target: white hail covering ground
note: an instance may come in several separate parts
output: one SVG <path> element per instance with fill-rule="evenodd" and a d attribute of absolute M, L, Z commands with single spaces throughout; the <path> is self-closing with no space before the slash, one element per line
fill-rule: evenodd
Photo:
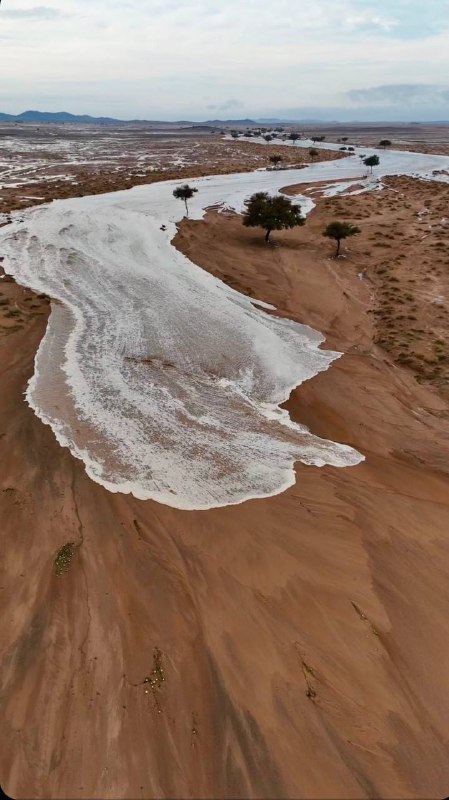
<path fill-rule="evenodd" d="M 59 201 L 24 212 L 0 232 L 2 264 L 20 283 L 54 298 L 49 325 L 36 357 L 35 372 L 27 390 L 27 400 L 39 417 L 51 426 L 59 442 L 84 462 L 89 475 L 112 491 L 122 491 L 184 509 L 206 509 L 279 493 L 295 482 L 294 463 L 343 466 L 357 464 L 363 457 L 350 447 L 320 439 L 292 421 L 279 404 L 286 400 L 292 388 L 327 368 L 340 354 L 320 349 L 324 336 L 304 325 L 277 318 L 192 263 L 170 244 L 185 207 L 171 195 L 177 180 L 104 195 Z M 359 159 L 352 158 L 316 164 L 303 170 L 259 172 L 203 178 L 190 182 L 199 190 L 190 204 L 192 218 L 201 219 L 206 208 L 217 204 L 240 211 L 247 196 L 258 190 L 276 191 L 288 184 L 342 179 L 343 185 L 360 175 Z M 389 152 L 381 154 L 381 174 L 416 174 L 429 178 L 433 170 L 449 169 L 449 158 Z M 366 182 L 367 188 L 376 186 L 376 176 Z M 311 201 L 302 199 L 305 209 L 310 209 Z"/>

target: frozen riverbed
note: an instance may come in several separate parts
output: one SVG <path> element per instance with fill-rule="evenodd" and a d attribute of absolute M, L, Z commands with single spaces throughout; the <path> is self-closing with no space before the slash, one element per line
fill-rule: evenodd
<path fill-rule="evenodd" d="M 294 461 L 319 465 L 350 466 L 363 457 L 347 445 L 323 440 L 293 422 L 279 406 L 294 387 L 327 368 L 339 354 L 321 349 L 322 335 L 305 326 L 271 315 L 188 260 L 170 244 L 185 207 L 171 195 L 177 182 L 163 182 L 111 194 L 60 201 L 27 211 L 0 232 L 0 243 L 5 268 L 21 283 L 55 298 L 47 331 L 36 357 L 35 373 L 27 390 L 27 400 L 41 419 L 50 424 L 60 443 L 84 461 L 89 475 L 112 491 L 121 491 L 186 509 L 208 508 L 279 493 L 294 482 Z M 318 163 L 305 169 L 215 176 L 190 181 L 199 190 L 191 202 L 191 216 L 199 220 L 207 207 L 218 205 L 240 211 L 247 196 L 260 189 L 275 192 L 288 184 L 355 179 L 360 176 L 360 159 L 351 157 L 337 161 Z M 449 168 L 449 158 L 390 152 L 382 154 L 381 166 L 366 188 L 374 184 L 380 174 L 416 174 L 425 178 Z M 312 201 L 300 199 L 306 212 Z"/>

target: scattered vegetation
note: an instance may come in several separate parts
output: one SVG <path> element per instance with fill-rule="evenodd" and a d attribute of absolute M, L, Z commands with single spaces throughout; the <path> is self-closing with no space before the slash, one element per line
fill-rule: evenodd
<path fill-rule="evenodd" d="M 358 616 L 362 621 L 367 623 L 373 634 L 377 637 L 379 637 L 379 633 L 378 631 L 371 621 L 367 616 L 358 606 L 355 602 L 351 601 L 351 605 Z"/>
<path fill-rule="evenodd" d="M 165 677 L 162 658 L 162 651 L 156 647 L 153 653 L 153 668 L 149 676 L 144 679 L 143 683 L 148 684 L 151 690 L 154 691 L 161 689 L 165 681 Z"/>
<path fill-rule="evenodd" d="M 70 566 L 75 550 L 76 546 L 74 542 L 68 542 L 62 546 L 57 553 L 54 563 L 55 573 L 58 577 L 67 572 Z"/>
<path fill-rule="evenodd" d="M 449 293 L 449 247 L 446 218 L 449 196 L 449 185 L 430 182 L 421 183 L 417 193 L 416 179 L 398 176 L 383 179 L 386 189 L 380 192 L 366 194 L 355 218 L 364 221 L 364 239 L 372 241 L 371 246 L 363 243 L 364 269 L 369 280 L 374 306 L 367 312 L 372 316 L 376 331 L 373 342 L 386 351 L 399 366 L 409 369 L 418 383 L 435 387 L 445 398 L 449 397 L 449 310 L 447 304 Z M 353 212 L 353 201 L 349 195 L 325 199 L 326 208 L 341 219 L 348 219 Z M 446 244 L 446 250 L 435 248 L 440 240 Z M 391 241 L 396 251 L 384 249 Z"/>
<path fill-rule="evenodd" d="M 152 694 L 154 703 L 158 713 L 161 714 L 162 710 L 158 696 L 159 692 L 162 688 L 165 681 L 165 677 L 162 658 L 162 652 L 157 646 L 153 652 L 153 668 L 149 676 L 144 679 L 143 684 L 150 687 L 144 690 L 147 694 L 150 689 Z"/>

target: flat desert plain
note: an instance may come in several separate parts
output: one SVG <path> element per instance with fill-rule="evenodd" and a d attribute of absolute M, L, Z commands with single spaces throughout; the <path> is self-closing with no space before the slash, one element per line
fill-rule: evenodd
<path fill-rule="evenodd" d="M 303 228 L 274 233 L 272 247 L 263 243 L 263 231 L 243 228 L 240 215 L 210 211 L 202 221 L 182 221 L 174 245 L 190 259 L 242 293 L 277 306 L 277 314 L 311 325 L 326 336 L 326 346 L 343 352 L 340 360 L 292 393 L 286 405 L 291 417 L 322 437 L 349 444 L 365 455 L 365 462 L 347 469 L 296 465 L 296 484 L 278 496 L 207 511 L 186 511 L 108 491 L 88 478 L 82 462 L 74 459 L 25 403 L 24 394 L 47 322 L 50 302 L 4 277 L 0 284 L 0 427 L 1 599 L 1 783 L 6 792 L 17 798 L 395 798 L 446 797 L 449 789 L 449 457 L 449 336 L 447 302 L 449 294 L 449 247 L 445 217 L 449 186 L 399 177 L 386 179 L 383 191 L 329 198 L 313 187 L 315 206 Z M 358 224 L 362 233 L 346 242 L 341 259 L 333 259 L 333 244 L 321 234 L 326 224 L 338 217 Z"/>

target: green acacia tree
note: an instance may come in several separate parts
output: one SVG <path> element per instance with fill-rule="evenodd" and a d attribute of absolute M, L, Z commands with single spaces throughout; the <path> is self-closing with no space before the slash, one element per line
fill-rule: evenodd
<path fill-rule="evenodd" d="M 380 164 L 380 160 L 378 156 L 377 155 L 373 155 L 366 158 L 365 158 L 363 163 L 370 168 L 371 174 L 373 170 L 373 166 L 377 166 Z"/>
<path fill-rule="evenodd" d="M 312 148 L 310 149 L 309 150 L 309 155 L 312 161 L 313 163 L 318 156 L 319 156 L 319 152 L 317 149 L 313 148 Z"/>
<path fill-rule="evenodd" d="M 323 235 L 336 241 L 337 245 L 336 249 L 335 258 L 338 258 L 340 252 L 341 240 L 360 233 L 360 229 L 357 227 L 347 223 L 336 221 L 329 224 L 324 230 Z"/>
<path fill-rule="evenodd" d="M 295 227 L 304 225 L 305 219 L 303 218 L 301 208 L 286 197 L 281 195 L 271 196 L 266 192 L 258 192 L 253 195 L 245 202 L 246 210 L 243 219 L 243 224 L 247 227 L 259 227 L 266 231 L 265 240 L 268 244 L 270 240 L 270 235 L 273 230 L 290 229 Z"/>
<path fill-rule="evenodd" d="M 392 143 L 391 140 L 387 139 L 383 139 L 379 142 L 379 146 L 383 148 L 384 149 L 391 146 Z"/>
<path fill-rule="evenodd" d="M 186 211 L 186 215 L 189 216 L 188 202 L 187 201 L 192 198 L 194 194 L 198 191 L 196 188 L 191 187 L 187 184 L 184 184 L 175 188 L 173 192 L 173 196 L 177 199 L 182 199 L 185 203 Z"/>

